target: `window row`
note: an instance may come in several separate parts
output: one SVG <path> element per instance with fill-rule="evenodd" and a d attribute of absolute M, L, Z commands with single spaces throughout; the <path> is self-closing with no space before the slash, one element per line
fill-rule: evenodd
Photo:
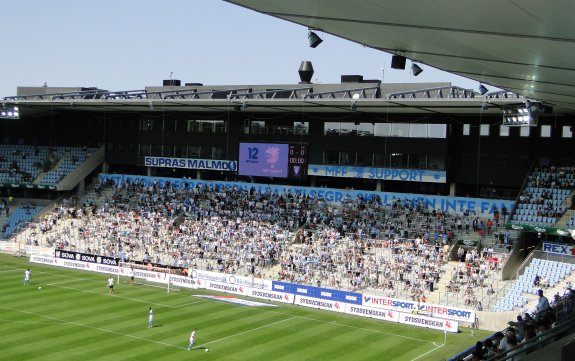
<path fill-rule="evenodd" d="M 390 137 L 423 138 L 447 138 L 447 124 L 431 124 L 409 123 L 373 123 L 351 122 L 326 122 L 324 125 L 324 135 L 349 136 L 367 136 Z"/>
<path fill-rule="evenodd" d="M 139 123 L 139 130 L 149 132 L 177 132 L 200 133 L 226 133 L 226 122 L 223 120 L 195 120 L 173 119 L 158 119 L 141 119 Z"/>
<path fill-rule="evenodd" d="M 531 133 L 531 127 L 527 126 L 519 127 L 511 127 L 502 125 L 498 125 L 499 127 L 499 137 L 506 137 L 510 136 L 510 128 L 519 128 L 519 137 L 529 137 Z M 540 125 L 540 138 L 547 138 L 551 137 L 552 131 L 552 125 Z M 479 129 L 480 133 L 480 136 L 490 136 L 491 129 L 495 127 L 494 125 L 486 124 L 481 124 Z M 573 138 L 573 126 L 562 126 L 561 130 L 561 134 L 562 138 Z M 469 136 L 471 132 L 471 124 L 464 124 L 463 129 L 463 136 Z"/>
<path fill-rule="evenodd" d="M 342 151 L 323 151 L 323 164 L 330 165 L 342 165 L 368 167 L 397 168 L 435 169 L 441 170 L 445 170 L 445 161 L 444 157 L 440 155 L 405 153 L 382 153 L 364 152 Z"/>
<path fill-rule="evenodd" d="M 215 159 L 225 159 L 225 151 L 223 147 L 209 146 L 178 145 L 163 144 L 139 144 L 138 149 L 138 156 L 156 156 L 184 158 Z"/>
<path fill-rule="evenodd" d="M 264 134 L 287 135 L 309 135 L 309 122 L 267 122 L 264 120 L 254 120 L 246 119 L 244 122 L 243 134 Z"/>

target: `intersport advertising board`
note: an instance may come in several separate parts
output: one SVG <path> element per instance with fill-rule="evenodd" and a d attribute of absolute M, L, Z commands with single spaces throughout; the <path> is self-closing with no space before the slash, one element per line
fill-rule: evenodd
<path fill-rule="evenodd" d="M 415 301 L 398 299 L 368 294 L 364 294 L 362 298 L 362 305 L 374 308 L 393 310 L 410 314 L 417 310 L 420 313 L 425 313 L 429 316 L 443 319 L 447 319 L 456 321 L 474 323 L 476 315 L 474 311 L 455 307 L 431 304 L 427 303 L 419 303 Z"/>

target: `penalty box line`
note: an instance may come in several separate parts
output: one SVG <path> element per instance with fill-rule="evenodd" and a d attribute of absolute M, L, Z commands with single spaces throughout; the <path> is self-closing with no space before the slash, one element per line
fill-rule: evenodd
<path fill-rule="evenodd" d="M 135 298 L 118 295 L 116 294 L 110 295 L 107 293 L 95 291 L 86 290 L 72 287 L 58 285 L 57 283 L 48 285 L 53 285 L 53 287 L 71 290 L 79 292 L 94 294 L 101 295 L 101 296 L 119 298 L 142 303 L 150 304 L 167 308 L 172 309 L 177 309 L 185 307 L 192 305 L 206 302 L 208 300 L 202 300 L 191 302 L 176 306 L 173 306 L 155 302 L 147 301 Z"/>

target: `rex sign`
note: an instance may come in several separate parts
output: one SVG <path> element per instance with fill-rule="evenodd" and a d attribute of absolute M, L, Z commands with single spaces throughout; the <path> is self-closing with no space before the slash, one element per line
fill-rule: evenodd
<path fill-rule="evenodd" d="M 547 253 L 565 256 L 569 256 L 571 257 L 575 256 L 575 247 L 571 246 L 572 245 L 567 244 L 548 242 L 544 242 L 543 245 L 543 250 L 546 254 Z"/>

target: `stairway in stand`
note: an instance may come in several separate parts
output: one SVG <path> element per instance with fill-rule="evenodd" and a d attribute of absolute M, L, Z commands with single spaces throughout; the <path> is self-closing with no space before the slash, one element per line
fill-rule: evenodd
<path fill-rule="evenodd" d="M 445 304 L 445 298 L 446 287 L 450 280 L 452 276 L 452 272 L 456 269 L 459 262 L 457 261 L 451 261 L 443 265 L 440 279 L 438 283 L 434 287 L 434 292 L 427 292 L 426 295 L 428 303 L 441 304 Z"/>

